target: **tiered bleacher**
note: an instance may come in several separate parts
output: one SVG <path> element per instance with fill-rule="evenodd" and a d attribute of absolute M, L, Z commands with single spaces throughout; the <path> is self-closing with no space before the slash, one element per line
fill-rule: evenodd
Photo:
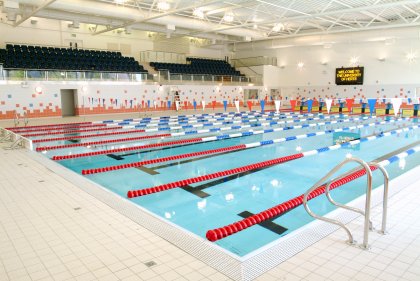
<path fill-rule="evenodd" d="M 244 76 L 227 62 L 223 60 L 219 60 L 198 58 L 191 58 L 187 57 L 187 64 L 171 63 L 151 62 L 150 64 L 156 71 L 163 70 L 167 70 L 173 74 L 188 74 L 209 75 L 232 76 Z"/>
<path fill-rule="evenodd" d="M 137 72 L 147 73 L 147 71 L 136 61 L 131 57 L 125 57 L 119 52 L 92 50 L 65 48 L 18 45 L 7 44 L 5 50 L 0 48 L 0 64 L 3 60 L 3 69 L 50 70 L 86 71 L 119 72 Z"/>

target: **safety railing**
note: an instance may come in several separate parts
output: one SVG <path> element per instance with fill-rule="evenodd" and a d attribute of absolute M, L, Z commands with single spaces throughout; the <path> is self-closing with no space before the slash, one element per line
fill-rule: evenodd
<path fill-rule="evenodd" d="M 232 65 L 236 68 L 243 67 L 257 66 L 266 65 L 272 65 L 277 66 L 277 58 L 275 57 L 260 56 L 256 57 L 249 57 L 245 58 L 231 59 L 230 61 Z"/>
<path fill-rule="evenodd" d="M 172 81 L 181 82 L 201 82 L 224 83 L 244 83 L 256 85 L 262 85 L 262 76 L 249 76 L 247 77 L 243 76 L 223 75 L 201 74 L 172 73 L 167 70 L 159 70 L 157 78 L 158 82 Z"/>
<path fill-rule="evenodd" d="M 93 81 L 114 81 L 137 82 L 149 82 L 153 81 L 153 75 L 146 73 L 137 73 L 115 72 L 104 72 L 84 70 L 77 71 L 59 70 L 21 69 L 3 69 L 1 72 L 0 78 L 4 80 L 29 81 Z"/>
<path fill-rule="evenodd" d="M 341 176 L 335 178 L 328 181 L 325 188 L 326 196 L 330 203 L 340 208 L 343 208 L 360 214 L 364 216 L 364 223 L 363 242 L 360 246 L 365 249 L 369 249 L 368 239 L 369 237 L 369 231 L 374 229 L 370 220 L 371 197 L 372 189 L 372 170 L 380 169 L 384 177 L 384 186 L 383 209 L 382 225 L 380 233 L 385 234 L 386 230 L 387 203 L 389 184 L 389 177 L 387 171 L 381 166 L 376 163 L 370 163 L 368 164 L 364 161 L 358 158 L 353 157 L 349 157 L 335 167 L 309 189 L 305 193 L 303 197 L 303 205 L 308 214 L 316 219 L 337 225 L 345 230 L 348 236 L 348 243 L 351 244 L 357 244 L 356 243 L 350 230 L 347 226 L 338 220 L 333 219 L 318 215 L 311 210 L 308 205 L 308 202 L 311 198 L 311 193 L 321 186 L 344 165 L 351 162 L 356 162 L 362 167 L 367 176 L 365 206 L 364 210 L 342 204 L 335 201 L 330 194 L 331 184 L 340 180 Z"/>

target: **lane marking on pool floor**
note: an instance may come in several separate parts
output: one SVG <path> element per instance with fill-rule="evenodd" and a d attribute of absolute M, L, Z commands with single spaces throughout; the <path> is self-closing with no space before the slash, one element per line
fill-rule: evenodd
<path fill-rule="evenodd" d="M 264 123 L 253 123 L 244 125 L 226 126 L 208 129 L 196 130 L 172 133 L 151 135 L 131 137 L 116 139 L 101 140 L 88 142 L 82 142 L 75 144 L 68 144 L 48 146 L 40 146 L 36 147 L 36 151 L 45 151 L 52 150 L 86 146 L 86 147 L 96 145 L 117 143 L 128 142 L 133 142 L 138 140 L 157 139 L 166 139 L 176 137 L 191 135 L 198 135 L 218 132 L 232 130 L 237 130 L 249 128 L 272 126 L 273 125 L 284 125 L 288 123 L 301 123 L 301 122 L 324 119 L 325 118 L 307 118 L 305 119 L 293 119 L 289 121 L 268 122 Z M 67 137 L 59 138 L 43 140 L 33 140 L 32 143 L 38 143 L 51 141 L 55 141 L 59 139 L 67 139 Z M 318 125 L 326 125 L 333 124 L 337 122 L 343 122 L 341 118 L 340 120 L 336 120 L 318 123 Z M 119 132 L 114 134 L 116 135 L 120 134 Z M 76 137 L 70 139 L 78 139 Z M 375 116 L 370 118 L 376 118 Z"/>
<path fill-rule="evenodd" d="M 363 124 L 355 126 L 345 127 L 313 133 L 308 133 L 300 135 L 286 137 L 270 140 L 265 140 L 257 142 L 237 145 L 215 149 L 201 151 L 158 158 L 136 162 L 127 163 L 118 165 L 82 170 L 83 175 L 106 172 L 136 167 L 151 164 L 155 164 L 165 162 L 206 155 L 206 158 L 223 154 L 226 152 L 242 150 L 264 146 L 300 139 L 314 137 L 337 132 L 347 131 L 380 125 L 397 122 L 399 120 L 388 120 L 390 121 L 385 121 Z M 170 164 L 162 165 L 163 167 L 170 166 Z M 185 160 L 184 164 L 190 161 L 189 160 Z M 120 155 L 121 156 L 125 156 L 128 154 Z M 194 159 L 200 159 L 202 157 Z M 157 170 L 157 167 L 153 168 Z"/>
<path fill-rule="evenodd" d="M 147 195 L 168 190 L 171 189 L 180 187 L 199 182 L 227 176 L 240 173 L 251 170 L 279 164 L 300 158 L 318 154 L 324 152 L 350 146 L 364 142 L 370 141 L 389 136 L 406 131 L 418 129 L 420 125 L 415 125 L 413 126 L 405 127 L 401 129 L 393 130 L 381 133 L 373 136 L 360 138 L 359 140 L 348 141 L 343 143 L 299 153 L 252 164 L 218 172 L 177 181 L 148 188 L 127 191 L 127 197 L 130 198 Z"/>
<path fill-rule="evenodd" d="M 303 194 L 289 200 L 247 218 L 219 228 L 208 230 L 205 237 L 210 241 L 214 242 L 236 233 L 257 224 L 282 214 L 302 205 L 304 196 Z M 410 148 L 402 152 L 398 152 L 392 156 L 379 162 L 378 165 L 384 167 L 392 163 L 405 158 L 413 154 L 420 152 L 420 146 L 418 145 L 419 141 L 414 144 L 409 145 Z M 339 178 L 330 184 L 330 189 L 332 190 L 361 177 L 367 173 L 364 169 L 356 169 L 355 172 Z M 322 185 L 308 195 L 308 201 L 313 199 L 325 193 L 325 185 Z M 378 168 L 375 166 L 369 166 L 371 171 L 374 171 Z"/>
<path fill-rule="evenodd" d="M 239 133 L 227 134 L 216 136 L 206 137 L 202 138 L 186 139 L 156 143 L 147 144 L 138 146 L 127 147 L 121 148 L 116 148 L 104 150 L 88 152 L 73 154 L 71 152 L 67 155 L 56 155 L 52 157 L 52 160 L 57 160 L 55 161 L 70 159 L 95 156 L 106 154 L 111 154 L 135 150 L 140 150 L 152 148 L 155 149 L 161 149 L 168 146 L 172 148 L 186 146 L 192 144 L 202 143 L 217 140 L 234 138 L 260 134 L 269 133 L 280 131 L 298 129 L 320 126 L 338 124 L 336 123 L 350 122 L 356 120 L 362 120 L 371 119 L 368 117 L 361 118 L 350 118 L 317 123 L 304 124 L 295 126 L 279 127 L 263 130 L 256 131 L 250 130 L 245 132 Z M 40 151 L 46 148 L 39 148 L 39 147 L 35 150 Z M 399 120 L 406 120 L 407 118 L 396 119 Z M 392 120 L 388 121 L 392 123 Z M 56 149 L 60 149 L 57 146 Z"/>

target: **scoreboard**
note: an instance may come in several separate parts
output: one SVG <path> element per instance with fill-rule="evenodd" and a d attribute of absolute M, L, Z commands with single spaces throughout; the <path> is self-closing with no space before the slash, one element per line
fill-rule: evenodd
<path fill-rule="evenodd" d="M 363 83 L 364 71 L 364 67 L 350 67 L 348 68 L 336 68 L 336 75 L 335 77 L 336 85 L 362 85 Z"/>

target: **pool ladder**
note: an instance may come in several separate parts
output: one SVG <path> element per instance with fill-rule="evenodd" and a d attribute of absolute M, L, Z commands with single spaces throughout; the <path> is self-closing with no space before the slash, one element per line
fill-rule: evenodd
<path fill-rule="evenodd" d="M 364 228 L 363 243 L 359 246 L 364 249 L 370 249 L 368 242 L 369 231 L 373 229 L 370 219 L 371 198 L 372 188 L 372 172 L 369 166 L 374 166 L 382 172 L 384 179 L 383 209 L 382 218 L 382 226 L 379 233 L 386 234 L 387 203 L 388 199 L 389 181 L 389 176 L 386 170 L 380 165 L 375 162 L 366 163 L 366 162 L 358 158 L 353 157 L 349 157 L 336 166 L 326 175 L 305 192 L 303 199 L 303 204 L 305 209 L 309 215 L 317 219 L 337 225 L 344 229 L 348 236 L 348 244 L 355 245 L 356 243 L 350 230 L 340 221 L 315 214 L 308 206 L 308 198 L 309 194 L 322 185 L 344 165 L 350 162 L 357 162 L 366 171 L 367 179 L 365 210 L 364 210 L 338 203 L 331 196 L 330 187 L 333 182 L 344 177 L 340 176 L 336 177 L 328 181 L 325 186 L 325 190 L 326 196 L 331 203 L 336 206 L 342 208 L 358 213 L 364 216 Z"/>

